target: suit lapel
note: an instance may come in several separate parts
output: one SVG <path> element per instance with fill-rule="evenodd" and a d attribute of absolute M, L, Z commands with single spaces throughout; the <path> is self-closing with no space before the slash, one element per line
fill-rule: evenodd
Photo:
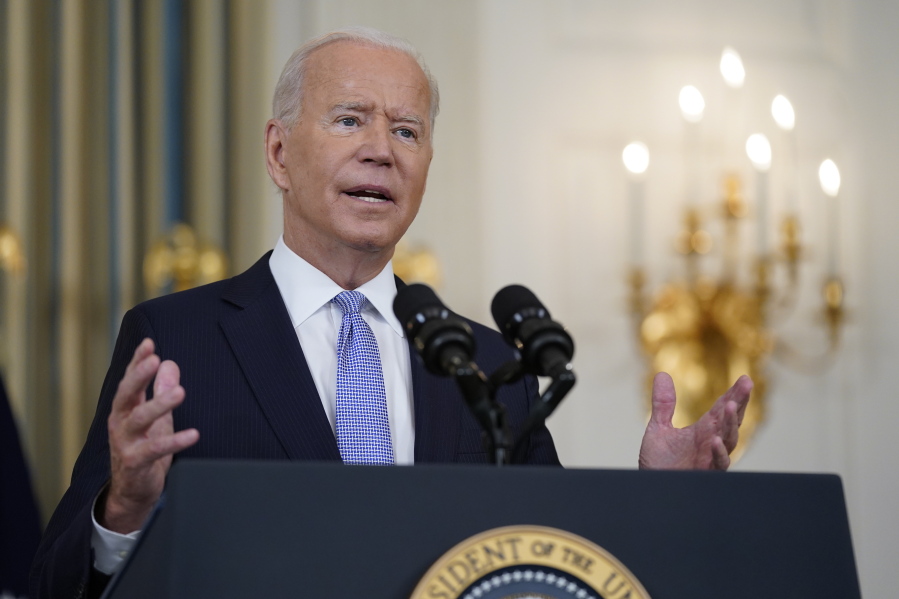
<path fill-rule="evenodd" d="M 247 272 L 233 279 L 222 298 L 241 308 L 221 320 L 220 325 L 237 360 L 266 418 L 291 459 L 306 460 L 341 460 L 338 447 L 289 316 L 268 265 L 269 252 Z"/>
<path fill-rule="evenodd" d="M 269 252 L 250 269 L 234 278 L 222 298 L 241 309 L 222 319 L 220 325 L 237 360 L 273 430 L 291 459 L 304 460 L 341 460 L 337 444 L 289 316 L 268 265 Z M 419 356 L 409 344 L 412 377 L 415 427 L 415 463 L 452 462 L 458 445 L 461 412 L 464 403 L 452 379 L 433 375 L 427 372 Z M 398 280 L 398 286 L 405 284 Z"/>

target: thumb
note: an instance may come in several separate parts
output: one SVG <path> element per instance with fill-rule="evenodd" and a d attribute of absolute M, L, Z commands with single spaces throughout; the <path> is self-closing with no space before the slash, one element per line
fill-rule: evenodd
<path fill-rule="evenodd" d="M 664 372 L 660 372 L 655 375 L 653 382 L 651 401 L 651 411 L 650 422 L 656 425 L 669 427 L 672 426 L 672 421 L 675 410 L 676 402 L 675 387 L 670 375 Z"/>

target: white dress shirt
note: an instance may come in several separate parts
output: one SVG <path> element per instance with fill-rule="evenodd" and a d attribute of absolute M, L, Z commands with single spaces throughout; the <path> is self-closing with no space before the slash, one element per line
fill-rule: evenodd
<path fill-rule="evenodd" d="M 341 308 L 329 301 L 344 289 L 288 248 L 281 237 L 269 260 L 270 268 L 288 312 L 327 417 L 333 430 L 335 425 L 337 357 L 337 339 L 343 316 Z M 414 429 L 411 366 L 409 348 L 402 327 L 393 313 L 392 306 L 397 291 L 391 262 L 375 278 L 356 289 L 368 299 L 361 313 L 377 339 L 385 382 L 390 430 L 396 465 L 412 465 L 414 458 Z M 138 539 L 140 530 L 124 535 L 104 528 L 97 523 L 92 511 L 93 531 L 91 544 L 95 555 L 94 567 L 108 575 L 118 570 Z"/>
<path fill-rule="evenodd" d="M 269 265 L 289 314 L 332 429 L 335 425 L 337 362 L 336 346 L 343 315 L 341 308 L 329 301 L 344 290 L 327 276 L 291 251 L 280 238 L 270 259 Z M 356 289 L 368 299 L 361 315 L 371 328 L 377 340 L 384 377 L 390 428 L 396 464 L 412 464 L 414 456 L 414 444 L 413 403 L 409 347 L 402 327 L 393 312 L 392 305 L 397 292 L 391 262 L 376 277 Z"/>

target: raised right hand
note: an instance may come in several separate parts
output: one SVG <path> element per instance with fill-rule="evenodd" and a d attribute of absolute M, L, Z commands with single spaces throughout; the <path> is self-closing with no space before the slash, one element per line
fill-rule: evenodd
<path fill-rule="evenodd" d="M 185 399 L 185 390 L 180 385 L 180 370 L 173 361 L 160 362 L 160 358 L 155 354 L 153 341 L 145 338 L 137 348 L 114 397 L 108 423 L 111 464 L 111 479 L 103 504 L 98 507 L 97 519 L 100 525 L 110 530 L 124 534 L 139 530 L 161 495 L 173 454 L 195 444 L 199 438 L 199 433 L 195 428 L 174 432 L 172 412 Z M 148 400 L 146 390 L 155 374 L 153 398 Z"/>

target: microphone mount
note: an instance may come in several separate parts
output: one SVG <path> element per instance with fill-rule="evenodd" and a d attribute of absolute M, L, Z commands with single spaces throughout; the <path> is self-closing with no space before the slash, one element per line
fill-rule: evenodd
<path fill-rule="evenodd" d="M 417 283 L 400 289 L 394 302 L 394 312 L 406 330 L 410 342 L 422 359 L 428 371 L 439 376 L 450 376 L 455 380 L 470 410 L 481 427 L 485 448 L 490 459 L 498 466 L 523 461 L 522 451 L 531 432 L 541 426 L 577 381 L 570 362 L 574 350 L 572 338 L 559 323 L 552 321 L 547 310 L 528 289 L 520 286 L 510 286 L 500 291 L 494 299 L 492 309 L 496 321 L 505 339 L 517 350 L 518 358 L 508 361 L 487 378 L 473 360 L 475 341 L 470 325 L 446 307 L 429 287 Z M 495 399 L 499 387 L 515 382 L 527 374 L 551 377 L 551 383 L 533 406 L 513 446 L 504 406 Z"/>

